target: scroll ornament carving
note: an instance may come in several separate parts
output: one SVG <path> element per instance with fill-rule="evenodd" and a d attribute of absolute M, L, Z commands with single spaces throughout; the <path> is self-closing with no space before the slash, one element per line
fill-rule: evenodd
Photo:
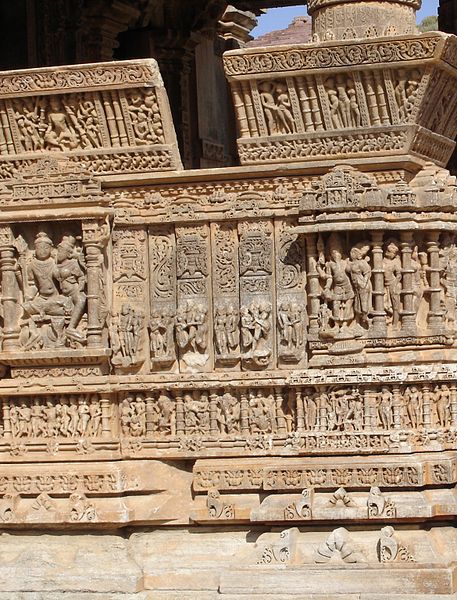
<path fill-rule="evenodd" d="M 224 502 L 218 490 L 214 488 L 208 491 L 207 504 L 208 513 L 211 518 L 216 519 L 234 519 L 235 513 L 233 505 L 227 504 Z"/>
<path fill-rule="evenodd" d="M 407 548 L 399 543 L 395 534 L 394 528 L 390 526 L 386 526 L 381 529 L 381 534 L 378 543 L 378 553 L 379 561 L 383 563 L 398 561 L 407 562 L 415 562 L 413 555 L 409 552 Z"/>

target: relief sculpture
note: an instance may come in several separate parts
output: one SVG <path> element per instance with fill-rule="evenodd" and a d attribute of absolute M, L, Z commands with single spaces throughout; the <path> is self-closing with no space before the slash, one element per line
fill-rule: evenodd
<path fill-rule="evenodd" d="M 21 340 L 24 349 L 55 348 L 68 346 L 77 347 L 84 345 L 86 337 L 84 329 L 85 323 L 83 319 L 86 309 L 86 268 L 83 253 L 74 236 L 65 234 L 56 247 L 46 232 L 41 231 L 35 235 L 32 251 L 21 235 L 14 241 L 19 254 L 17 276 L 23 299 L 22 306 L 23 310 Z"/>

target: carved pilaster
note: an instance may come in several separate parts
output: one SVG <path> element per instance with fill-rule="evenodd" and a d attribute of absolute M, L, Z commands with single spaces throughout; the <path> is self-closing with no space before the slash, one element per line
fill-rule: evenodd
<path fill-rule="evenodd" d="M 306 247 L 308 266 L 308 308 L 309 330 L 310 335 L 317 335 L 319 327 L 318 322 L 319 308 L 320 304 L 319 299 L 320 295 L 319 282 L 319 276 L 316 267 L 317 257 L 316 238 L 316 234 L 307 234 L 306 239 Z"/>
<path fill-rule="evenodd" d="M 439 239 L 439 232 L 431 230 L 428 234 L 427 244 L 429 284 L 429 301 L 428 324 L 431 329 L 438 332 L 442 332 L 443 318 L 443 312 L 441 306 L 441 294 L 442 292 L 440 282 L 440 263 L 438 239 Z"/>
<path fill-rule="evenodd" d="M 416 324 L 416 313 L 414 305 L 415 298 L 414 293 L 413 279 L 414 275 L 414 270 L 411 259 L 412 253 L 412 232 L 402 232 L 401 237 L 402 280 L 403 309 L 401 313 L 402 317 L 402 332 L 407 335 L 414 335 L 417 329 Z"/>
<path fill-rule="evenodd" d="M 101 414 L 102 430 L 102 437 L 111 437 L 111 424 L 110 395 L 107 393 L 102 393 L 99 395 L 100 399 Z"/>
<path fill-rule="evenodd" d="M 283 410 L 283 390 L 279 387 L 275 387 L 274 392 L 275 392 L 276 410 L 277 431 L 280 435 L 286 433 L 287 429 L 286 425 L 286 421 Z"/>
<path fill-rule="evenodd" d="M 154 431 L 154 403 L 155 397 L 151 394 L 146 397 L 146 435 L 151 436 Z"/>
<path fill-rule="evenodd" d="M 13 243 L 14 240 L 11 228 L 7 225 L 0 227 L 0 260 L 1 282 L 1 300 L 3 308 L 3 318 L 4 322 L 3 331 L 3 351 L 11 351 L 19 348 L 19 336 L 20 330 L 18 324 L 17 290 L 16 269 L 16 262 Z"/>
<path fill-rule="evenodd" d="M 176 407 L 176 433 L 178 436 L 185 434 L 185 426 L 184 409 L 183 396 L 181 392 L 177 391 L 175 395 Z"/>
<path fill-rule="evenodd" d="M 88 311 L 87 342 L 88 347 L 100 347 L 102 344 L 102 331 L 104 323 L 102 321 L 103 310 L 101 305 L 103 292 L 101 284 L 103 279 L 103 250 L 109 238 L 109 224 L 105 221 L 95 219 L 82 222 L 83 238 L 83 243 L 85 250 L 87 269 L 87 307 Z"/>
<path fill-rule="evenodd" d="M 302 389 L 297 387 L 295 391 L 296 409 L 296 421 L 297 431 L 303 431 L 305 428 L 304 407 L 302 393 Z"/>
<path fill-rule="evenodd" d="M 424 384 L 422 392 L 423 410 L 423 424 L 425 429 L 430 428 L 432 424 L 431 405 L 431 393 L 430 386 Z"/>
<path fill-rule="evenodd" d="M 457 386 L 454 384 L 450 386 L 450 403 L 451 423 L 451 427 L 457 427 Z"/>
<path fill-rule="evenodd" d="M 210 395 L 210 406 L 209 404 L 210 412 L 210 434 L 213 436 L 217 436 L 219 432 L 218 428 L 217 417 L 217 406 L 218 396 L 214 391 Z"/>
<path fill-rule="evenodd" d="M 372 242 L 372 256 L 373 266 L 372 270 L 373 278 L 373 317 L 372 322 L 373 334 L 383 337 L 386 335 L 386 315 L 384 305 L 384 296 L 385 292 L 384 285 L 383 256 L 383 232 L 375 231 L 371 232 Z"/>
<path fill-rule="evenodd" d="M 240 389 L 240 417 L 241 431 L 242 435 L 248 435 L 250 430 L 249 427 L 249 407 L 247 391 L 246 389 Z"/>
<path fill-rule="evenodd" d="M 402 400 L 399 386 L 393 386 L 392 390 L 393 394 L 392 408 L 393 416 L 393 429 L 400 429 L 402 425 L 401 416 L 402 418 Z"/>
<path fill-rule="evenodd" d="M 2 400 L 3 424 L 3 436 L 6 438 L 12 438 L 12 433 L 10 413 L 10 407 L 9 398 L 4 397 Z"/>

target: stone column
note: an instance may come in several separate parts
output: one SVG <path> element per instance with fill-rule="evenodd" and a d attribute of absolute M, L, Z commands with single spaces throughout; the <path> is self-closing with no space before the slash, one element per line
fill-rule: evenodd
<path fill-rule="evenodd" d="M 14 239 L 10 226 L 5 225 L 0 227 L 0 257 L 1 287 L 2 291 L 1 298 L 3 309 L 3 320 L 4 320 L 2 349 L 6 352 L 15 350 L 19 348 L 19 338 L 20 330 L 18 324 L 18 303 L 15 250 L 13 245 Z"/>
<path fill-rule="evenodd" d="M 240 426 L 242 435 L 249 435 L 250 431 L 249 424 L 249 406 L 247 392 L 243 387 L 240 391 Z"/>
<path fill-rule="evenodd" d="M 422 388 L 423 417 L 423 424 L 425 429 L 430 429 L 432 424 L 431 405 L 431 390 L 429 385 L 424 384 Z"/>
<path fill-rule="evenodd" d="M 415 335 L 417 331 L 415 305 L 414 284 L 413 280 L 414 272 L 411 259 L 412 253 L 412 232 L 407 231 L 401 233 L 401 249 L 402 271 L 402 290 L 403 308 L 401 312 L 401 326 L 402 332 L 406 335 Z"/>
<path fill-rule="evenodd" d="M 402 404 L 402 400 L 399 386 L 393 386 L 392 390 L 393 394 L 393 400 L 392 404 L 393 414 L 393 429 L 401 429 L 402 425 L 401 414 Z"/>
<path fill-rule="evenodd" d="M 176 408 L 176 435 L 185 435 L 185 428 L 184 407 L 182 391 L 178 390 L 175 394 Z"/>
<path fill-rule="evenodd" d="M 322 399 L 322 395 L 326 392 L 321 392 L 319 396 L 318 408 L 319 414 L 319 430 L 322 431 L 326 431 L 327 429 L 327 407 L 323 404 Z"/>
<path fill-rule="evenodd" d="M 2 398 L 2 402 L 3 424 L 3 434 L 4 438 L 12 438 L 12 430 L 10 414 L 10 402 L 9 398 Z"/>
<path fill-rule="evenodd" d="M 111 424 L 111 415 L 110 404 L 111 397 L 109 393 L 105 392 L 99 394 L 101 413 L 102 437 L 112 437 Z"/>
<path fill-rule="evenodd" d="M 429 301 L 428 324 L 430 328 L 438 333 L 443 331 L 443 312 L 441 306 L 440 264 L 439 249 L 438 241 L 439 237 L 439 231 L 431 231 L 427 233 L 428 272 L 429 274 Z"/>
<path fill-rule="evenodd" d="M 154 432 L 153 422 L 154 420 L 154 405 L 155 397 L 150 393 L 146 398 L 146 435 L 151 436 Z"/>
<path fill-rule="evenodd" d="M 374 398 L 374 392 L 369 390 L 365 390 L 364 395 L 364 429 L 369 430 L 373 428 L 372 421 L 372 416 L 373 410 L 372 410 Z"/>
<path fill-rule="evenodd" d="M 217 437 L 219 433 L 218 425 L 217 420 L 217 404 L 218 396 L 215 392 L 211 392 L 210 395 L 210 432 L 211 436 Z"/>
<path fill-rule="evenodd" d="M 317 335 L 319 328 L 318 319 L 320 304 L 320 299 L 319 276 L 316 267 L 317 259 L 316 236 L 315 234 L 306 234 L 306 247 L 308 266 L 308 271 L 307 275 L 308 279 L 308 309 L 309 331 L 309 335 Z"/>
<path fill-rule="evenodd" d="M 457 385 L 453 384 L 450 387 L 450 403 L 451 423 L 451 427 L 456 429 L 457 425 Z"/>
<path fill-rule="evenodd" d="M 87 312 L 88 316 L 87 335 L 87 346 L 90 348 L 102 347 L 102 334 L 103 324 L 100 319 L 100 282 L 103 271 L 103 250 L 109 238 L 109 226 L 107 222 L 95 219 L 82 222 L 83 238 L 83 243 L 85 251 L 87 270 Z"/>
<path fill-rule="evenodd" d="M 374 231 L 371 233 L 372 243 L 372 258 L 373 264 L 372 268 L 373 282 L 373 309 L 372 330 L 374 334 L 385 338 L 387 329 L 386 322 L 386 314 L 384 304 L 385 287 L 384 282 L 383 257 L 383 231 Z"/>
<path fill-rule="evenodd" d="M 301 432 L 305 429 L 304 406 L 302 394 L 302 389 L 298 386 L 295 391 L 296 407 L 296 423 L 297 431 Z"/>
<path fill-rule="evenodd" d="M 284 415 L 282 406 L 283 402 L 282 387 L 275 387 L 274 392 L 275 390 L 276 411 L 277 433 L 280 434 L 285 434 L 287 431 L 286 420 Z"/>

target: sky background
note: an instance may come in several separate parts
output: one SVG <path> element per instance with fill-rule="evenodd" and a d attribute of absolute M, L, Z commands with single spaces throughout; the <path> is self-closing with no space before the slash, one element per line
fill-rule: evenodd
<path fill-rule="evenodd" d="M 271 31 L 285 29 L 292 21 L 294 17 L 306 15 L 307 13 L 305 4 L 293 7 L 269 9 L 267 13 L 259 18 L 259 25 L 250 33 L 255 37 Z M 431 15 L 437 15 L 438 5 L 438 0 L 422 0 L 422 8 L 417 12 L 419 22 L 425 17 Z"/>

